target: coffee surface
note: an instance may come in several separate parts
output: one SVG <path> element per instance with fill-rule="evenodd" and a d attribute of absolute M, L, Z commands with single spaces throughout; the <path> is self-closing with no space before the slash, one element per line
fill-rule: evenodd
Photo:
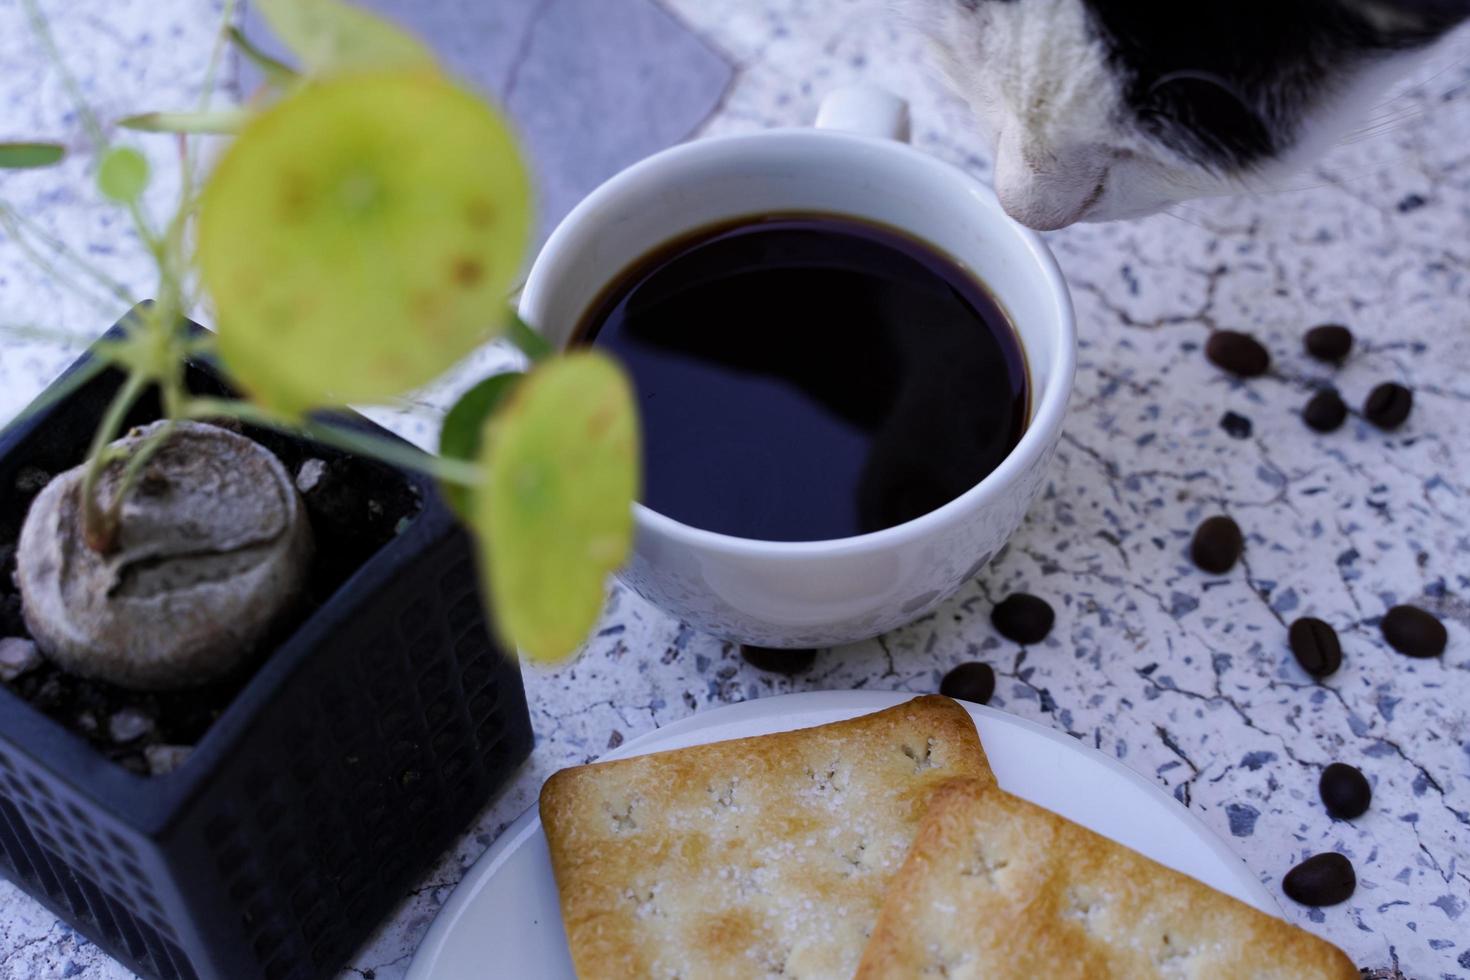
<path fill-rule="evenodd" d="M 846 218 L 790 215 L 705 228 L 633 263 L 592 306 L 576 337 L 614 354 L 630 371 L 639 399 L 645 451 L 645 505 L 697 528 L 753 539 L 796 542 L 840 538 L 891 527 L 938 508 L 971 488 L 1003 460 L 1024 432 L 1028 407 L 1025 361 L 1009 319 L 983 286 L 949 257 L 898 232 Z"/>

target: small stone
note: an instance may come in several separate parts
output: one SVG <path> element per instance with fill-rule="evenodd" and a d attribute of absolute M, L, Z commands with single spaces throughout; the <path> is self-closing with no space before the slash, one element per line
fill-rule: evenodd
<path fill-rule="evenodd" d="M 1370 423 L 1384 430 L 1392 430 L 1402 425 L 1411 412 L 1413 401 L 1413 394 L 1411 390 L 1394 382 L 1386 382 L 1373 388 L 1364 403 L 1363 415 Z"/>
<path fill-rule="evenodd" d="M 1366 812 L 1371 802 L 1372 792 L 1369 782 L 1360 770 L 1353 766 L 1343 763 L 1332 763 L 1324 769 L 1319 781 L 1319 793 L 1327 811 L 1334 818 L 1348 820 L 1356 818 Z"/>
<path fill-rule="evenodd" d="M 807 671 L 815 663 L 816 649 L 787 649 L 745 645 L 741 645 L 741 655 L 746 661 L 758 669 L 790 676 Z"/>
<path fill-rule="evenodd" d="M 1220 419 L 1220 427 L 1231 437 L 1237 439 L 1245 439 L 1251 437 L 1253 430 L 1253 424 L 1249 418 L 1228 410 Z"/>
<path fill-rule="evenodd" d="M 1288 897 L 1301 904 L 1315 907 L 1339 904 L 1352 896 L 1356 886 L 1356 874 L 1348 858 L 1336 852 L 1328 852 L 1309 857 L 1287 873 L 1282 882 L 1283 891 Z"/>
<path fill-rule="evenodd" d="M 108 724 L 108 732 L 112 739 L 119 744 L 125 744 L 137 740 L 152 731 L 154 727 L 154 720 L 135 708 L 124 708 L 111 715 Z"/>
<path fill-rule="evenodd" d="M 1324 678 L 1334 673 L 1341 665 L 1342 653 L 1339 638 L 1334 628 L 1323 620 L 1313 617 L 1302 617 L 1291 623 L 1288 633 L 1289 645 L 1297 661 L 1308 674 L 1317 679 Z"/>
<path fill-rule="evenodd" d="M 1304 346 L 1307 353 L 1315 359 L 1330 362 L 1339 362 L 1345 359 L 1351 351 L 1354 339 L 1351 331 L 1345 326 L 1338 324 L 1324 324 L 1311 328 L 1304 336 Z"/>
<path fill-rule="evenodd" d="M 1014 593 L 996 605 L 991 612 L 992 624 L 1001 635 L 1017 643 L 1029 645 L 1040 642 L 1048 635 L 1054 625 L 1055 614 L 1049 603 L 1039 597 L 1025 593 Z"/>
<path fill-rule="evenodd" d="M 1206 519 L 1196 530 L 1191 543 L 1191 557 L 1196 566 L 1205 571 L 1215 574 L 1223 574 L 1233 567 L 1243 551 L 1244 544 L 1242 532 L 1236 522 L 1228 516 L 1218 515 Z"/>
<path fill-rule="evenodd" d="M 165 775 L 179 768 L 187 759 L 193 750 L 191 746 L 165 745 L 153 745 L 145 748 L 144 753 L 148 764 L 149 770 L 153 776 L 160 776 Z"/>
<path fill-rule="evenodd" d="M 979 704 L 987 704 L 993 695 L 996 683 L 995 673 L 990 665 L 980 662 L 967 662 L 957 666 L 945 674 L 941 681 L 939 693 L 947 697 Z"/>
<path fill-rule="evenodd" d="M 1427 199 L 1422 195 L 1418 193 L 1410 193 L 1398 201 L 1396 207 L 1400 213 L 1408 213 L 1423 207 L 1428 203 Z"/>
<path fill-rule="evenodd" d="M 27 498 L 33 497 L 41 491 L 50 481 L 52 476 L 44 470 L 34 466 L 24 466 L 17 472 L 13 485 L 18 494 Z"/>
<path fill-rule="evenodd" d="M 1446 628 L 1440 620 L 1425 610 L 1411 605 L 1397 605 L 1388 610 L 1380 622 L 1380 628 L 1385 639 L 1395 650 L 1410 657 L 1421 658 L 1435 657 L 1443 654 L 1447 644 L 1448 636 Z"/>
<path fill-rule="evenodd" d="M 35 643 L 31 640 L 17 637 L 0 638 L 0 681 L 9 682 L 41 665 L 43 661 Z"/>
<path fill-rule="evenodd" d="M 91 735 L 95 734 L 99 729 L 99 724 L 95 712 L 88 710 L 83 710 L 76 715 L 74 721 L 75 727 L 84 734 Z"/>
<path fill-rule="evenodd" d="M 319 485 L 327 471 L 327 465 L 325 461 L 315 458 L 305 460 L 298 471 L 295 480 L 298 491 L 304 494 L 309 493 Z"/>
<path fill-rule="evenodd" d="M 1302 410 L 1303 421 L 1313 430 L 1324 433 L 1337 430 L 1347 418 L 1347 407 L 1338 393 L 1331 388 L 1318 391 L 1307 403 Z"/>
<path fill-rule="evenodd" d="M 1270 367 L 1270 355 L 1266 348 L 1252 336 L 1246 333 L 1230 330 L 1215 330 L 1204 346 L 1207 359 L 1220 368 L 1239 377 L 1254 377 L 1264 374 Z"/>

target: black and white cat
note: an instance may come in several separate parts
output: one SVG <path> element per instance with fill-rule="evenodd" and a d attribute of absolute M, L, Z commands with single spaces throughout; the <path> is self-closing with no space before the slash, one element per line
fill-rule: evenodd
<path fill-rule="evenodd" d="M 1259 189 L 1318 157 L 1348 130 L 1429 45 L 1470 16 L 1470 0 L 896 0 L 936 43 L 945 73 L 993 141 L 996 191 L 1011 216 L 1037 229 L 1146 215 L 1183 200 Z"/>

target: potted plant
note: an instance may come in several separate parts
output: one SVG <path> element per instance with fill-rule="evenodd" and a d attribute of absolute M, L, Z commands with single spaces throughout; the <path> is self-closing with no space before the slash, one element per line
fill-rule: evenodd
<path fill-rule="evenodd" d="M 513 141 L 496 111 L 446 77 L 419 42 L 339 0 L 259 0 L 264 15 L 301 63 L 293 69 L 245 48 L 272 80 L 245 108 L 133 116 L 124 126 L 178 133 L 183 191 L 175 214 L 155 224 L 140 203 L 149 178 L 146 157 L 112 141 L 83 105 L 100 192 L 128 212 L 159 268 L 157 296 L 136 308 L 0 436 L 0 871 L 138 973 L 159 977 L 314 977 L 333 972 L 530 751 L 531 729 L 514 648 L 545 659 L 571 653 L 597 617 L 604 579 L 630 545 L 638 447 L 629 387 L 614 365 L 589 351 L 557 356 L 507 309 L 530 229 L 528 180 Z M 471 350 L 504 330 L 528 355 L 530 369 L 477 383 L 447 413 L 437 457 L 397 440 L 344 406 L 388 400 L 432 381 Z M 0 144 L 0 166 L 44 166 L 65 155 L 59 143 Z M 206 181 L 195 180 L 197 133 L 234 134 Z M 95 276 L 64 244 L 41 240 L 58 266 Z M 212 306 L 218 332 L 201 331 L 183 317 L 198 299 Z M 7 233 L 27 230 L 0 204 Z M 43 20 L 31 9 L 42 43 L 54 51 Z M 241 44 L 227 9 L 222 34 Z"/>

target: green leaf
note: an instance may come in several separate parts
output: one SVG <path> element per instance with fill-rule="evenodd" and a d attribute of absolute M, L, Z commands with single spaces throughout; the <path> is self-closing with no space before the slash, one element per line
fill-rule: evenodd
<path fill-rule="evenodd" d="M 216 304 L 220 353 L 230 371 L 252 395 L 278 411 L 296 413 L 319 406 L 380 402 L 426 384 L 504 328 L 507 296 L 523 261 L 530 234 L 530 182 L 513 138 L 500 115 L 484 101 L 436 73 L 393 72 L 341 78 L 304 87 L 255 116 L 223 156 L 201 194 L 197 252 L 203 283 Z"/>
<path fill-rule="evenodd" d="M 526 323 L 516 311 L 512 311 L 509 318 L 507 331 L 509 339 L 532 361 L 540 361 L 556 353 L 556 348 L 537 331 Z"/>
<path fill-rule="evenodd" d="M 232 134 L 238 132 L 250 117 L 250 112 L 239 109 L 221 109 L 198 112 L 152 112 L 126 117 L 118 122 L 121 127 L 140 131 L 209 134 Z"/>
<path fill-rule="evenodd" d="M 479 454 L 484 430 L 488 419 L 523 376 L 518 371 L 486 377 L 466 391 L 447 412 L 440 431 L 439 454 L 445 457 L 469 461 L 476 459 Z M 472 520 L 471 505 L 471 489 L 460 485 L 445 483 L 442 487 L 446 500 L 464 521 Z"/>
<path fill-rule="evenodd" d="M 487 421 L 481 462 L 485 479 L 473 496 L 473 510 L 482 563 L 497 621 L 506 637 L 534 660 L 553 661 L 573 653 L 593 627 L 602 609 L 606 577 L 624 561 L 633 539 L 632 505 L 638 491 L 640 458 L 633 390 L 615 362 L 595 351 L 578 351 L 544 363 L 520 382 L 503 408 Z"/>
<path fill-rule="evenodd" d="M 288 86 L 298 81 L 300 77 L 296 71 L 284 63 L 268 55 L 257 46 L 237 27 L 232 25 L 227 30 L 228 37 L 242 55 L 259 69 L 271 83 L 282 86 Z"/>
<path fill-rule="evenodd" d="M 306 73 L 320 77 L 345 72 L 409 69 L 436 69 L 436 63 L 431 51 L 419 41 L 387 21 L 339 0 L 257 0 L 257 7 L 273 31 L 299 59 Z"/>
<path fill-rule="evenodd" d="M 24 169 L 48 167 L 61 161 L 66 155 L 65 147 L 59 144 L 40 142 L 0 142 L 0 169 Z"/>
<path fill-rule="evenodd" d="M 104 196 L 116 202 L 126 204 L 137 200 L 146 188 L 149 178 L 149 165 L 147 159 L 138 151 L 129 147 L 115 147 L 106 151 L 101 160 L 97 175 L 98 186 Z"/>

